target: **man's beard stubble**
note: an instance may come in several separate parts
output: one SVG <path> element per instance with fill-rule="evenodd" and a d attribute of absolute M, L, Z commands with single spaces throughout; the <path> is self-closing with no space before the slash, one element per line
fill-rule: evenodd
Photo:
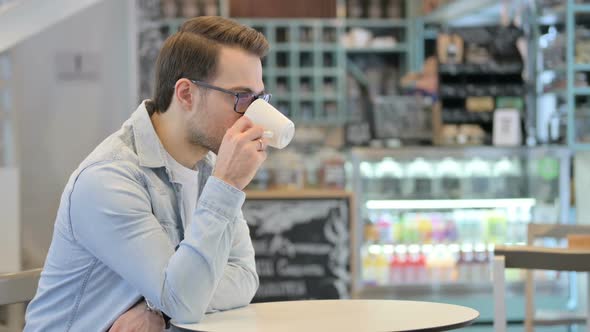
<path fill-rule="evenodd" d="M 191 144 L 203 147 L 210 151 L 215 152 L 213 153 L 218 154 L 219 149 L 222 142 L 215 142 L 214 138 L 209 137 L 194 126 L 189 127 L 188 138 Z"/>

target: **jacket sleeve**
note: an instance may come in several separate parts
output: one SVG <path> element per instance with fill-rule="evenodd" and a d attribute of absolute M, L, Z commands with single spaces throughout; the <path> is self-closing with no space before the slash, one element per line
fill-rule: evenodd
<path fill-rule="evenodd" d="M 194 323 L 201 320 L 221 280 L 230 284 L 233 277 L 223 277 L 236 261 L 233 257 L 228 263 L 235 228 L 243 227 L 239 212 L 246 196 L 243 192 L 214 177 L 210 177 L 202 191 L 191 226 L 176 252 L 151 210 L 151 200 L 142 179 L 142 175 L 132 164 L 124 162 L 105 162 L 90 167 L 81 172 L 75 183 L 70 199 L 70 220 L 74 237 L 80 244 L 134 287 L 150 301 L 175 321 L 182 323 Z"/>
<path fill-rule="evenodd" d="M 248 305 L 254 296 L 259 286 L 259 279 L 256 271 L 254 250 L 251 241 L 247 224 L 240 212 L 240 216 L 233 229 L 233 236 L 232 247 L 230 251 L 228 264 L 225 266 L 223 275 L 209 305 L 208 312 L 231 309 L 243 306 Z"/>

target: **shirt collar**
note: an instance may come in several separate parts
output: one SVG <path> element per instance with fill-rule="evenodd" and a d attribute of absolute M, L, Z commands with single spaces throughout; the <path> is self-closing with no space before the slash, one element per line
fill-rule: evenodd
<path fill-rule="evenodd" d="M 132 115 L 130 119 L 133 130 L 136 148 L 140 166 L 149 167 L 149 168 L 168 167 L 168 163 L 166 159 L 166 152 L 154 128 L 145 105 L 146 100 L 144 100 Z M 211 150 L 197 165 L 198 170 L 204 165 L 212 168 L 215 162 L 216 156 Z"/>

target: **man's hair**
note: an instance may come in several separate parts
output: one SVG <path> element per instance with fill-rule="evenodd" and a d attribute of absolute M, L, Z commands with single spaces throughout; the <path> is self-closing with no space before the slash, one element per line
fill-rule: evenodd
<path fill-rule="evenodd" d="M 159 53 L 156 63 L 156 78 L 154 96 L 153 101 L 147 104 L 148 111 L 151 115 L 154 111 L 165 112 L 171 103 L 176 81 L 181 78 L 187 78 L 206 81 L 212 79 L 216 74 L 218 58 L 221 46 L 238 47 L 261 58 L 265 56 L 269 49 L 269 43 L 261 33 L 251 28 L 229 19 L 217 16 L 204 16 L 187 20 L 180 28 L 178 32 L 167 38 Z"/>

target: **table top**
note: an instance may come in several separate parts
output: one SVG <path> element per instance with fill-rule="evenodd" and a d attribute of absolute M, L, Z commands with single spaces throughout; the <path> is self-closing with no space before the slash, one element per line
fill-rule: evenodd
<path fill-rule="evenodd" d="M 387 300 L 314 300 L 306 301 L 271 302 L 252 304 L 246 307 L 206 315 L 199 324 L 176 324 L 176 326 L 192 331 L 213 332 L 235 331 L 248 332 L 290 332 L 337 331 L 341 332 L 382 331 L 443 331 L 462 327 L 471 324 L 479 315 L 478 311 L 465 307 L 443 303 Z"/>
<path fill-rule="evenodd" d="M 494 253 L 495 256 L 505 256 L 505 268 L 540 269 L 563 271 L 567 271 L 590 272 L 590 250 L 573 249 L 563 248 L 552 248 L 529 246 L 495 246 Z"/>

